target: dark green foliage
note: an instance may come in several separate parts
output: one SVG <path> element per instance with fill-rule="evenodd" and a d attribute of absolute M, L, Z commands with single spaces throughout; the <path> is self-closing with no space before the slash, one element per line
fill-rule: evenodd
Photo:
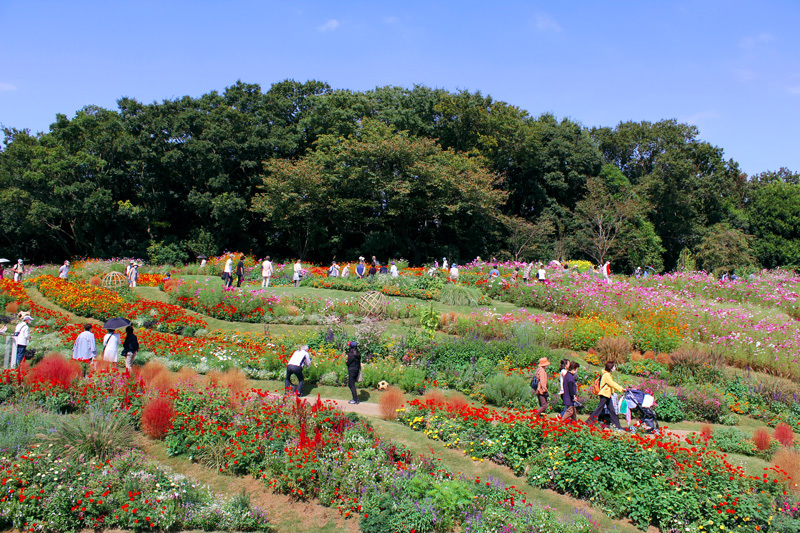
<path fill-rule="evenodd" d="M 323 82 L 284 80 L 263 91 L 260 86 L 239 81 L 223 91 L 147 104 L 121 97 L 115 111 L 88 105 L 70 118 L 60 113 L 44 135 L 8 129 L 0 156 L 0 240 L 8 254 L 38 261 L 71 256 L 139 256 L 154 262 L 180 263 L 199 254 L 214 255 L 226 249 L 327 262 L 333 257 L 407 257 L 415 266 L 444 255 L 461 263 L 487 254 L 524 259 L 533 252 L 543 257 L 588 258 L 587 236 L 576 215 L 592 178 L 602 179 L 610 199 L 606 211 L 625 211 L 616 240 L 608 251 L 620 272 L 647 264 L 674 268 L 683 249 L 697 252 L 710 227 L 730 227 L 738 236 L 754 234 L 752 255 L 765 266 L 800 265 L 797 229 L 798 176 L 787 169 L 756 176 L 749 185 L 735 162 L 723 159 L 723 150 L 698 139 L 698 128 L 672 120 L 622 124 L 589 130 L 577 122 L 548 114 L 532 117 L 527 111 L 476 92 L 424 88 L 383 87 L 370 91 L 333 90 Z M 537 239 L 527 242 L 532 227 Z"/>

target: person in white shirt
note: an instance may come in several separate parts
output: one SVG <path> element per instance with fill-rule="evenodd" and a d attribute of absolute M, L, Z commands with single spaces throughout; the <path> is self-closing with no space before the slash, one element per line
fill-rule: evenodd
<path fill-rule="evenodd" d="M 224 287 L 229 288 L 232 286 L 233 276 L 232 274 L 233 270 L 233 256 L 229 255 L 224 266 L 223 272 L 224 278 Z"/>
<path fill-rule="evenodd" d="M 448 262 L 447 258 L 443 258 L 443 264 L 442 266 L 443 270 L 448 271 Z"/>
<path fill-rule="evenodd" d="M 132 274 L 134 262 L 132 259 L 126 267 L 125 272 L 125 276 L 128 281 L 128 284 L 130 288 L 132 285 Z"/>
<path fill-rule="evenodd" d="M 262 288 L 269 287 L 270 279 L 273 273 L 273 266 L 269 256 L 266 256 L 265 260 L 262 263 Z"/>
<path fill-rule="evenodd" d="M 459 277 L 459 272 L 458 268 L 456 264 L 453 264 L 449 270 L 449 274 L 450 278 L 453 283 L 457 282 Z"/>
<path fill-rule="evenodd" d="M 392 278 L 397 278 L 399 275 L 397 267 L 393 261 L 391 263 L 390 274 Z"/>
<path fill-rule="evenodd" d="M 329 270 L 329 277 L 339 277 L 339 268 L 338 264 L 334 261 L 333 261 Z"/>
<path fill-rule="evenodd" d="M 59 272 L 58 277 L 62 279 L 67 279 L 68 277 L 70 261 L 65 261 L 63 265 L 59 268 Z"/>
<path fill-rule="evenodd" d="M 29 323 L 34 319 L 26 313 L 21 313 L 19 323 L 16 325 L 14 335 L 16 346 L 16 357 L 14 360 L 13 368 L 18 367 L 25 358 L 25 351 L 30 340 L 30 334 Z"/>
<path fill-rule="evenodd" d="M 349 263 L 346 263 L 344 267 L 341 272 L 341 277 L 344 278 L 348 277 L 349 275 Z"/>
<path fill-rule="evenodd" d="M 113 330 L 109 329 L 105 335 L 103 341 L 104 350 L 103 355 L 103 360 L 109 362 L 116 363 L 118 359 L 118 351 L 121 341 L 121 336 Z"/>
<path fill-rule="evenodd" d="M 17 282 L 21 282 L 23 277 L 24 268 L 22 259 L 18 259 L 17 264 L 12 267 L 13 277 L 13 281 Z"/>
<path fill-rule="evenodd" d="M 293 279 L 295 287 L 299 287 L 299 285 L 301 278 L 302 267 L 301 262 L 298 258 L 293 267 Z"/>
<path fill-rule="evenodd" d="M 538 281 L 541 282 L 545 282 L 546 280 L 546 272 L 543 265 L 540 264 L 538 269 L 537 272 Z"/>
<path fill-rule="evenodd" d="M 295 393 L 301 396 L 304 382 L 303 371 L 303 367 L 311 367 L 311 359 L 307 345 L 303 345 L 292 354 L 288 362 L 286 370 L 285 388 L 290 389 Z M 298 383 L 296 386 L 292 384 L 290 378 L 293 374 L 298 377 Z"/>
<path fill-rule="evenodd" d="M 91 324 L 87 323 L 84 327 L 84 331 L 76 338 L 73 348 L 73 353 L 72 358 L 78 362 L 91 365 L 94 369 L 96 354 L 97 356 L 96 342 L 95 337 L 91 330 L 92 328 Z"/>

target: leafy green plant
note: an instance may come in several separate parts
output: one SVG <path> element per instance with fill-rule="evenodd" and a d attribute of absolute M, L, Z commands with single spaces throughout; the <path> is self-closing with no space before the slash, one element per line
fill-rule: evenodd
<path fill-rule="evenodd" d="M 432 305 L 427 306 L 420 306 L 418 310 L 418 319 L 421 327 L 425 333 L 427 333 L 430 338 L 432 338 L 439 324 L 439 314 L 434 310 Z"/>
<path fill-rule="evenodd" d="M 507 405 L 521 406 L 529 404 L 531 400 L 532 396 L 530 385 L 528 380 L 519 376 L 513 375 L 507 376 L 504 374 L 498 373 L 491 377 L 483 388 L 483 393 L 489 403 L 499 406 L 509 406 Z"/>
<path fill-rule="evenodd" d="M 684 411 L 683 403 L 680 397 L 675 394 L 670 392 L 666 392 L 658 395 L 656 395 L 656 412 L 659 420 L 666 422 L 680 422 L 686 418 Z"/>

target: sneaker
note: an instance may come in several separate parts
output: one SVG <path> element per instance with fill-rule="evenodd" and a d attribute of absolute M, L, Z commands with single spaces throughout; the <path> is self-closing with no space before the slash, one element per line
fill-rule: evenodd
<path fill-rule="evenodd" d="M 351 400 L 347 403 L 352 404 L 357 404 L 360 402 L 356 400 Z"/>

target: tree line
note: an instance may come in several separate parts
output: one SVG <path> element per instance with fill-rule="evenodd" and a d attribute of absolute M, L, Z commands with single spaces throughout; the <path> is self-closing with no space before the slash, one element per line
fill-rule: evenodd
<path fill-rule="evenodd" d="M 285 80 L 263 91 L 259 85 L 237 82 L 223 91 L 147 104 L 121 97 L 116 111 L 88 105 L 70 118 L 59 113 L 49 132 L 33 135 L 27 130 L 4 128 L 5 142 L 0 155 L 0 211 L 2 254 L 34 261 L 54 261 L 73 256 L 109 257 L 135 255 L 156 262 L 184 262 L 200 254 L 215 255 L 229 249 L 323 262 L 366 255 L 406 258 L 416 265 L 440 256 L 464 262 L 478 255 L 520 260 L 587 258 L 599 263 L 610 258 L 620 271 L 650 264 L 660 270 L 692 264 L 708 270 L 741 266 L 797 266 L 800 262 L 797 219 L 800 215 L 800 175 L 784 169 L 748 177 L 719 148 L 699 139 L 697 127 L 672 120 L 621 123 L 614 127 L 587 128 L 574 121 L 545 114 L 534 117 L 518 107 L 475 92 L 453 92 L 425 87 L 383 87 L 368 91 L 335 90 L 323 82 Z"/>

